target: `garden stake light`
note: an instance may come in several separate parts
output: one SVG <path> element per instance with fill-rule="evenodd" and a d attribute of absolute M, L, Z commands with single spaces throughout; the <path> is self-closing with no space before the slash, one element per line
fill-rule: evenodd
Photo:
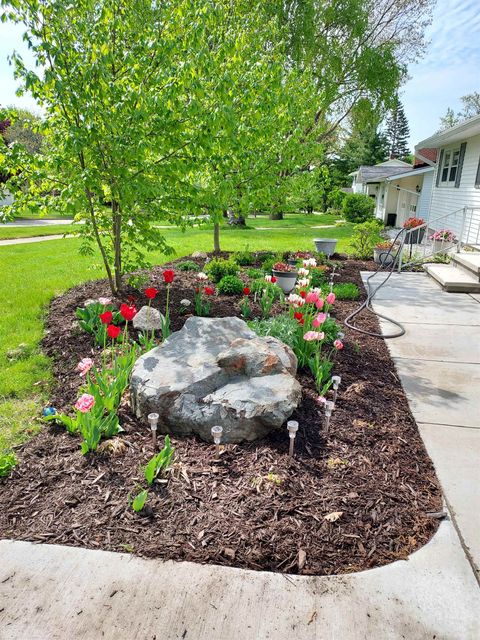
<path fill-rule="evenodd" d="M 297 421 L 288 421 L 287 423 L 287 427 L 289 434 L 290 441 L 289 448 L 289 457 L 293 457 L 294 451 L 294 443 L 296 435 L 297 430 L 298 432 L 299 425 Z"/>
<path fill-rule="evenodd" d="M 148 416 L 148 420 L 152 434 L 153 447 L 156 449 L 156 443 L 157 435 L 156 435 L 158 423 L 159 415 L 158 413 L 150 413 Z"/>
<path fill-rule="evenodd" d="M 211 434 L 213 438 L 216 447 L 215 456 L 216 460 L 218 460 L 219 459 L 221 438 L 223 430 L 221 426 L 213 426 L 211 429 Z"/>
<path fill-rule="evenodd" d="M 335 404 L 337 397 L 338 391 L 341 381 L 341 376 L 337 375 L 331 377 L 334 391 L 334 396 L 333 401 Z"/>
<path fill-rule="evenodd" d="M 334 406 L 334 402 L 332 401 L 327 401 L 325 404 L 325 427 L 327 434 L 329 430 L 330 419 L 333 411 Z"/>

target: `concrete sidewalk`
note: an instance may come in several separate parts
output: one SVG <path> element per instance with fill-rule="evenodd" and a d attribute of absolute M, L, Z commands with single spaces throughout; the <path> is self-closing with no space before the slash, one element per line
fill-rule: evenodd
<path fill-rule="evenodd" d="M 27 238 L 4 239 L 0 240 L 0 246 L 7 246 L 14 245 L 35 243 L 66 238 L 73 237 L 71 234 L 53 234 L 51 235 L 41 236 L 25 237 Z"/>
<path fill-rule="evenodd" d="M 394 274 L 374 297 L 373 309 L 403 324 L 407 332 L 403 337 L 387 340 L 387 344 L 428 452 L 434 463 L 449 509 L 471 562 L 478 574 L 480 563 L 480 296 L 445 292 L 427 275 L 420 273 Z M 381 327 L 385 333 L 392 332 L 392 325 L 382 320 Z M 380 275 L 373 281 L 378 284 L 385 277 Z M 362 276 L 364 280 L 371 274 L 364 272 Z"/>

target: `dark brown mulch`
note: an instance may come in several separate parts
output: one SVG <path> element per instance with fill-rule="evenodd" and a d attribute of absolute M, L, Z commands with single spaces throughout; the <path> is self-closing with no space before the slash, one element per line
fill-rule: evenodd
<path fill-rule="evenodd" d="M 433 467 L 423 445 L 384 341 L 346 330 L 346 346 L 338 355 L 335 372 L 342 375 L 342 385 L 328 435 L 325 431 L 310 375 L 299 373 L 304 399 L 292 417 L 300 422 L 295 459 L 289 459 L 287 430 L 254 443 L 226 446 L 219 463 L 213 461 L 213 447 L 195 438 L 173 439 L 177 459 L 168 482 L 152 488 L 144 515 L 135 514 L 128 505 L 128 496 L 143 479 L 141 468 L 154 452 L 146 425 L 133 417 L 126 402 L 121 410 L 123 453 L 81 456 L 78 440 L 57 427 L 47 426 L 19 451 L 20 463 L 9 479 L 0 482 L 0 536 L 118 551 L 129 551 L 145 556 L 303 574 L 331 574 L 363 570 L 404 558 L 427 542 L 436 530 L 438 522 L 427 514 L 441 510 L 441 495 Z M 74 370 L 77 361 L 93 350 L 89 336 L 75 329 L 74 309 L 86 299 L 109 294 L 105 282 L 95 282 L 76 287 L 51 303 L 43 349 L 52 357 L 56 383 L 52 398 L 58 408 L 67 408 L 75 399 L 80 381 Z M 172 292 L 172 310 L 177 309 L 180 299 L 192 296 L 193 275 L 178 273 Z M 217 297 L 212 311 L 215 316 L 238 315 L 238 299 Z M 349 261 L 343 264 L 339 280 L 360 283 L 359 270 L 373 265 Z M 337 319 L 341 321 L 359 303 L 338 302 Z M 379 331 L 375 317 L 364 316 L 364 327 Z M 161 267 L 152 271 L 152 284 L 161 284 Z M 178 330 L 186 319 L 173 313 L 173 328 Z M 328 522 L 325 515 L 341 511 L 338 521 Z"/>

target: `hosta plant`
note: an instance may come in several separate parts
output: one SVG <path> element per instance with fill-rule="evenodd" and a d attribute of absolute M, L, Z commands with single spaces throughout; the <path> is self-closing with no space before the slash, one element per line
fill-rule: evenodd
<path fill-rule="evenodd" d="M 166 434 L 165 439 L 164 446 L 160 452 L 152 457 L 144 469 L 145 478 L 148 484 L 152 485 L 158 475 L 166 471 L 171 464 L 173 458 L 174 450 L 171 446 L 170 437 Z"/>

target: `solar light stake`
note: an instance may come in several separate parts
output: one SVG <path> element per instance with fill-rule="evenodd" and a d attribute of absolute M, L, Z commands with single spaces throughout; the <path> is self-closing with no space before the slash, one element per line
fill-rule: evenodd
<path fill-rule="evenodd" d="M 157 429 L 159 417 L 159 413 L 150 413 L 148 416 L 148 420 L 152 434 L 152 440 L 154 449 L 156 449 L 157 437 Z"/>
<path fill-rule="evenodd" d="M 223 428 L 220 426 L 213 426 L 211 429 L 211 434 L 213 438 L 216 448 L 215 454 L 215 458 L 218 460 L 219 459 L 220 451 L 221 435 L 222 437 Z"/>
<path fill-rule="evenodd" d="M 288 421 L 287 423 L 287 427 L 289 434 L 290 441 L 289 448 L 289 457 L 293 457 L 294 451 L 294 443 L 296 435 L 297 430 L 298 432 L 299 425 L 297 421 Z"/>
<path fill-rule="evenodd" d="M 325 406 L 325 426 L 327 433 L 329 430 L 330 419 L 334 408 L 334 402 L 332 401 L 326 401 Z"/>
<path fill-rule="evenodd" d="M 336 375 L 331 378 L 333 386 L 334 394 L 333 402 L 335 403 L 337 398 L 338 391 L 341 381 L 341 376 L 337 375 Z"/>

